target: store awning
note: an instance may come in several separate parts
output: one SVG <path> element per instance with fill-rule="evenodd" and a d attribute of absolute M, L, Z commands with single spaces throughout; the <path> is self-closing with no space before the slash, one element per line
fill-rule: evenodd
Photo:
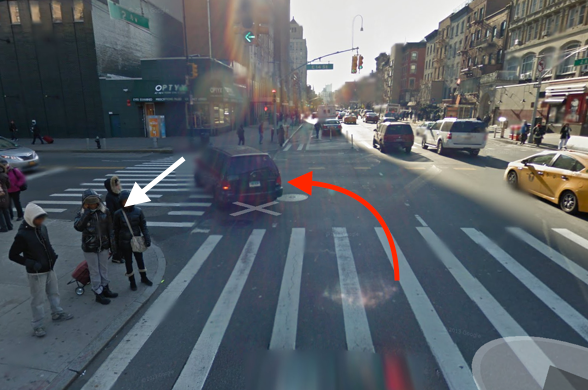
<path fill-rule="evenodd" d="M 243 98 L 242 93 L 243 88 L 226 84 L 218 84 L 205 89 L 197 88 L 195 91 L 195 100 L 199 102 L 215 102 L 238 103 L 243 103 Z"/>
<path fill-rule="evenodd" d="M 586 92 L 586 88 L 587 84 L 585 83 L 578 83 L 574 84 L 562 85 L 551 86 L 546 88 L 546 96 L 566 96 L 570 94 L 582 94 Z"/>
<path fill-rule="evenodd" d="M 565 97 L 551 97 L 544 100 L 543 103 L 553 105 L 560 105 L 564 103 L 566 99 Z"/>
<path fill-rule="evenodd" d="M 135 80 L 133 85 L 132 96 L 132 101 L 137 102 L 182 102 L 189 100 L 188 89 L 183 81 L 163 81 L 141 80 Z"/>

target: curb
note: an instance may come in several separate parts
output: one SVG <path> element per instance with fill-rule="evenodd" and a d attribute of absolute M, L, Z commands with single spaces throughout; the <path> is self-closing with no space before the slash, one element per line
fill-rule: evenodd
<path fill-rule="evenodd" d="M 171 154 L 174 152 L 173 148 L 163 148 L 161 149 L 55 149 L 39 150 L 35 150 L 36 153 L 162 153 Z"/>
<path fill-rule="evenodd" d="M 488 138 L 489 140 L 492 139 L 495 141 L 511 145 L 525 147 L 532 147 L 528 145 L 535 145 L 533 144 L 525 143 L 525 145 L 521 145 L 516 141 L 506 138 Z M 538 148 L 535 149 L 545 149 L 556 150 L 558 149 L 557 145 L 542 143 L 542 145 Z"/>
<path fill-rule="evenodd" d="M 159 286 L 165 272 L 166 266 L 166 259 L 161 249 L 156 244 L 152 243 L 151 247 L 155 252 L 158 262 L 158 267 L 157 272 L 153 277 L 154 285 L 145 289 L 137 298 L 125 313 L 126 315 L 118 318 L 114 318 L 110 325 L 103 330 L 88 346 L 81 351 L 73 361 L 52 380 L 45 390 L 61 390 L 67 388 L 79 376 L 84 376 L 86 368 L 92 361 L 116 336 L 121 329 L 126 325 L 151 297 L 155 292 Z"/>

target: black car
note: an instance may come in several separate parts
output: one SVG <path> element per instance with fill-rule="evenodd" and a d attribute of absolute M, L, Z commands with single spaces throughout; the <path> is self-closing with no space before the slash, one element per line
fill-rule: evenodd
<path fill-rule="evenodd" d="M 231 203 L 238 201 L 249 203 L 276 199 L 283 194 L 282 182 L 279 170 L 274 161 L 268 154 L 247 146 L 226 146 L 224 147 L 213 147 L 205 149 L 201 157 L 197 159 L 197 169 L 195 175 L 196 186 L 205 188 L 212 192 L 216 205 L 222 207 L 227 206 Z"/>

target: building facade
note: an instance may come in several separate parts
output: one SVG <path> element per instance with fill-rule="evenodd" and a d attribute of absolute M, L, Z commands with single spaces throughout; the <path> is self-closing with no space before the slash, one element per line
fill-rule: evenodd
<path fill-rule="evenodd" d="M 103 115 L 103 99 L 100 82 L 100 77 L 140 78 L 141 59 L 182 55 L 182 29 L 179 21 L 147 1 L 137 0 L 131 11 L 147 19 L 148 27 L 111 18 L 106 1 L 98 0 L 23 1 L 0 2 L 0 105 L 0 124 L 14 120 L 22 134 L 27 134 L 32 119 L 36 120 L 43 134 L 59 137 L 132 136 L 144 133 L 140 130 L 124 132 L 118 117 L 113 118 L 116 129 L 112 130 L 110 117 Z M 144 115 L 142 108 L 131 105 L 125 107 Z"/>
<path fill-rule="evenodd" d="M 304 37 L 304 32 L 303 27 L 292 18 L 290 25 L 290 43 L 289 45 L 292 77 L 291 75 L 291 84 L 295 105 L 300 105 L 300 102 L 306 102 L 305 92 L 307 83 L 307 70 L 305 65 L 308 61 L 308 56 L 306 39 Z"/>
<path fill-rule="evenodd" d="M 446 70 L 444 80 L 444 96 L 448 99 L 454 100 L 456 91 L 458 86 L 457 81 L 459 80 L 461 68 L 461 58 L 460 53 L 463 43 L 465 35 L 467 19 L 470 12 L 469 6 L 465 6 L 458 11 L 449 16 L 450 22 L 446 65 Z"/>
<path fill-rule="evenodd" d="M 402 69 L 401 84 L 399 98 L 399 103 L 404 106 L 412 107 L 417 105 L 420 88 L 424 73 L 425 68 L 426 46 L 427 45 L 425 41 L 418 42 L 406 43 L 402 48 Z"/>
<path fill-rule="evenodd" d="M 449 35 L 451 27 L 451 18 L 448 16 L 439 23 L 435 47 L 435 57 L 433 61 L 434 65 L 434 80 L 439 81 L 443 81 L 443 86 L 442 99 L 448 99 L 450 90 L 449 86 L 445 84 L 447 66 L 448 66 Z"/>
<path fill-rule="evenodd" d="M 392 45 L 388 67 L 385 77 L 385 93 L 386 103 L 398 104 L 400 101 L 400 96 L 402 81 L 403 51 L 404 44 L 398 44 Z"/>

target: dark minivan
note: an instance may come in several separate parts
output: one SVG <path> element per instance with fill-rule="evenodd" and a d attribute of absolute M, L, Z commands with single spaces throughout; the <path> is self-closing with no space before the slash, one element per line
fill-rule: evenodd
<path fill-rule="evenodd" d="M 224 207 L 236 201 L 251 202 L 274 200 L 281 196 L 283 192 L 281 177 L 278 168 L 273 160 L 268 154 L 247 146 L 208 147 L 197 160 L 197 169 L 195 175 L 196 187 L 203 187 L 212 192 L 216 206 Z"/>
<path fill-rule="evenodd" d="M 405 153 L 410 153 L 414 142 L 414 132 L 409 124 L 397 122 L 398 123 L 382 122 L 378 126 L 374 131 L 373 146 L 375 148 L 379 148 L 382 153 L 385 153 L 391 149 L 396 148 L 404 149 Z"/>

